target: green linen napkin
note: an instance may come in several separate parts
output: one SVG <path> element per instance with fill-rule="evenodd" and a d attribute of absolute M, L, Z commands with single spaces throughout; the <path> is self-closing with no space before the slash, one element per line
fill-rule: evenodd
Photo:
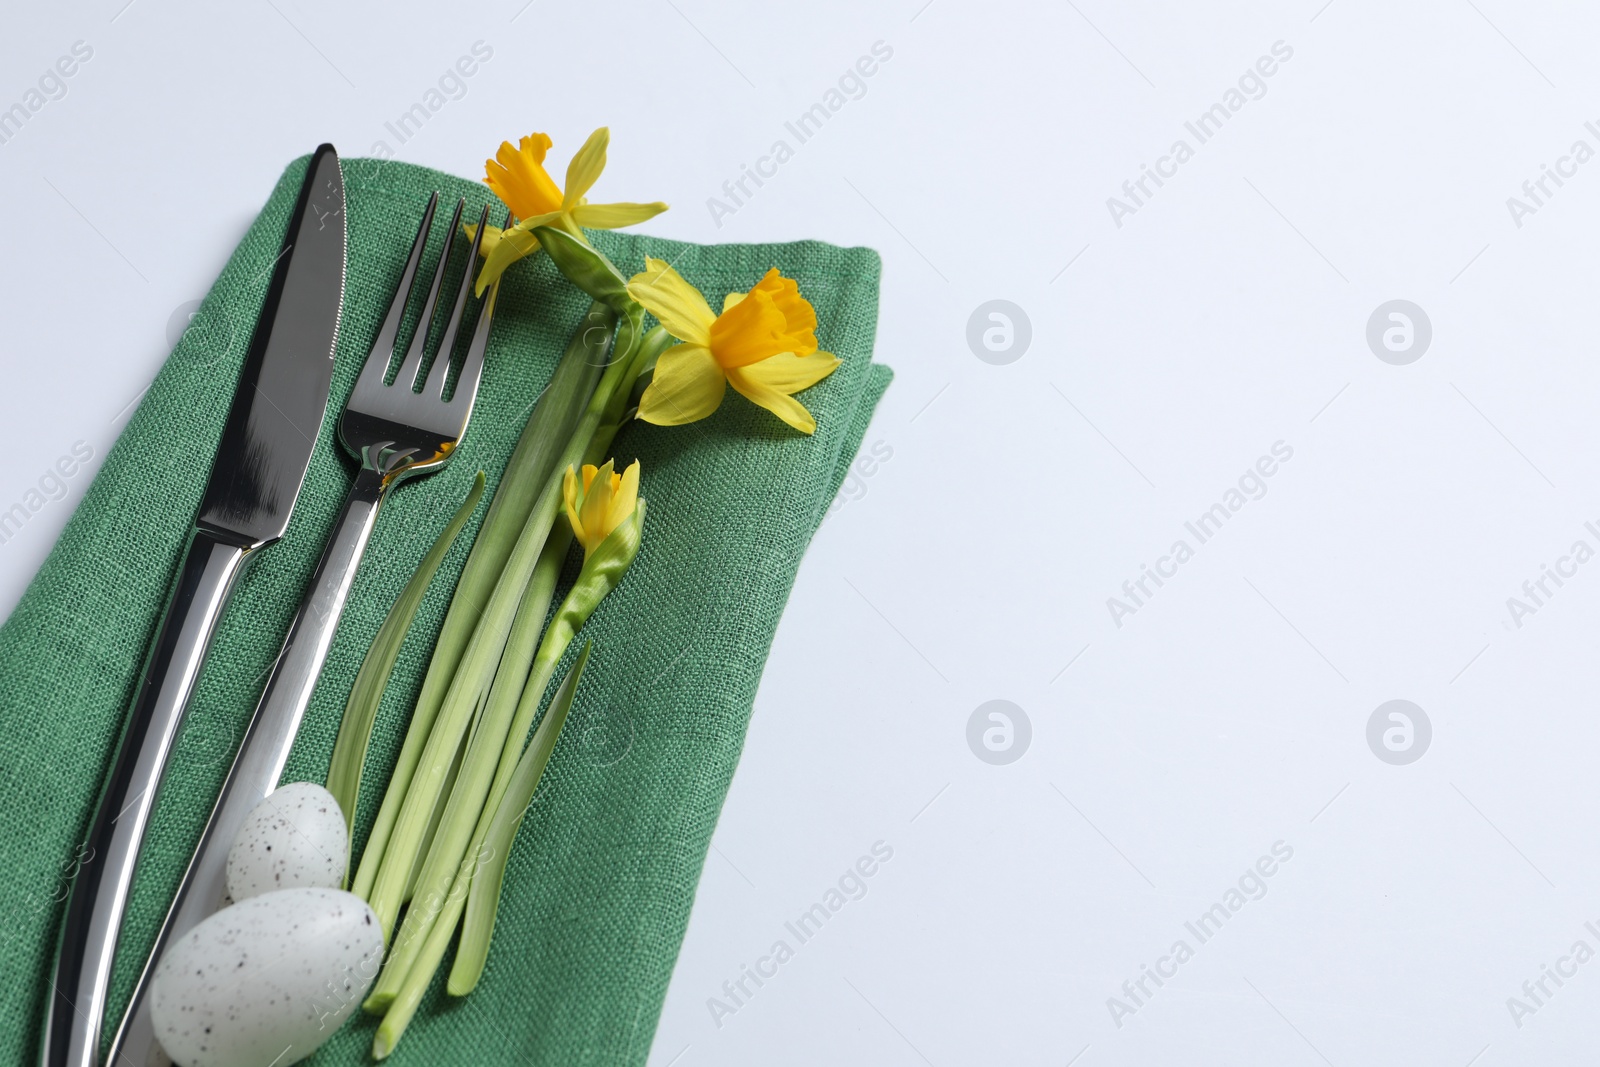
<path fill-rule="evenodd" d="M 442 992 L 448 959 L 392 1061 L 403 1064 L 642 1064 L 646 1059 L 716 820 L 739 756 L 763 665 L 801 556 L 840 484 L 891 373 L 872 361 L 880 264 L 875 252 L 816 243 L 704 246 L 602 232 L 595 243 L 629 274 L 650 254 L 668 260 L 712 299 L 751 286 L 770 265 L 795 278 L 818 311 L 820 345 L 843 359 L 840 369 L 800 397 L 817 418 L 817 434 L 803 437 L 731 391 L 712 418 L 677 429 L 631 424 L 615 441 L 619 462 L 641 459 L 649 514 L 641 557 L 582 632 L 596 644 L 570 719 L 511 857 L 498 926 L 481 986 L 459 1002 Z M 33 1061 L 63 899 L 87 827 L 153 627 L 206 478 L 243 355 L 307 162 L 291 163 L 127 426 L 41 570 L 0 632 L 0 917 L 0 1063 Z M 378 328 L 429 191 L 467 199 L 470 218 L 491 198 L 482 185 L 412 165 L 347 160 L 349 273 L 331 405 L 289 531 L 242 578 L 219 630 L 155 812 L 116 963 L 108 1031 L 121 1010 L 227 768 L 354 471 L 334 439 L 335 421 Z M 393 599 L 482 468 L 492 488 L 587 299 L 537 256 L 507 273 L 474 418 L 459 453 L 443 473 L 400 487 L 381 515 L 283 780 L 324 780 L 342 709 L 364 654 Z M 369 831 L 456 578 L 486 507 L 482 505 L 433 584 L 399 659 L 374 732 L 357 823 L 358 848 Z M 375 1021 L 359 1014 L 311 1062 L 367 1063 Z"/>

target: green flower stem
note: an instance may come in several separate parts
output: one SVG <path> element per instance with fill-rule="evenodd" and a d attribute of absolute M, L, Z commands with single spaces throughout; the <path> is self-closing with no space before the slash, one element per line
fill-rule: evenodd
<path fill-rule="evenodd" d="M 582 406 L 592 396 L 615 329 L 616 315 L 597 302 L 581 321 L 517 443 L 461 575 L 442 628 L 398 758 L 351 889 L 364 900 L 369 897 L 410 783 L 454 676 L 503 571 L 518 534 L 556 466 L 559 451 L 572 435 Z"/>
<path fill-rule="evenodd" d="M 634 514 L 589 554 L 571 591 L 549 624 L 501 756 L 472 846 L 485 859 L 471 882 L 461 942 L 448 984 L 449 993 L 460 996 L 472 991 L 481 976 L 493 930 L 510 843 L 564 722 L 547 712 L 525 754 L 524 741 L 553 670 L 579 630 L 605 597 L 616 587 L 636 557 L 641 541 L 647 503 L 640 499 Z M 547 745 L 534 770 L 524 769 L 524 763 L 540 744 Z M 514 796 L 520 778 L 532 773 L 532 782 L 521 781 L 529 794 L 518 803 Z M 507 827 L 500 814 L 513 808 L 515 823 Z M 489 841 L 498 820 L 503 843 Z"/>
<path fill-rule="evenodd" d="M 442 801 L 436 804 L 423 838 L 423 843 L 409 874 L 403 896 L 404 901 L 410 901 L 419 879 L 426 855 L 430 850 L 443 814 L 444 805 Z M 458 746 L 444 784 L 444 795 L 448 795 L 453 788 L 458 777 L 463 760 L 468 747 L 470 737 Z"/>
<path fill-rule="evenodd" d="M 498 829 L 507 839 L 499 849 L 483 841 L 492 830 L 492 819 L 507 806 L 503 796 L 515 788 L 522 746 L 551 675 L 570 642 L 598 604 L 615 587 L 638 552 L 646 503 L 640 501 L 635 516 L 603 543 L 585 563 L 573 588 L 548 627 L 508 737 L 469 852 L 487 856 L 472 879 L 466 922 L 448 986 L 452 995 L 464 995 L 474 989 L 482 972 L 497 913 L 499 894 L 510 843 L 527 802 L 519 803 L 515 825 Z M 584 461 L 598 465 L 609 452 L 614 435 L 627 419 L 623 409 L 641 372 L 650 366 L 672 340 L 660 326 L 642 334 L 643 310 L 634 303 L 623 321 L 619 349 L 630 334 L 638 343 L 622 385 L 608 403 Z M 439 962 L 414 967 L 425 988 Z M 556 719 L 548 741 L 552 750 L 561 725 Z M 552 720 L 548 714 L 540 723 L 534 744 Z M 529 789 L 530 797 L 545 763 L 542 758 Z M 445 922 L 443 915 L 430 921 Z"/>
<path fill-rule="evenodd" d="M 445 953 L 468 896 L 468 891 L 501 855 L 485 851 L 491 845 L 481 842 L 470 855 L 478 858 L 477 872 L 470 860 L 460 863 L 447 893 L 436 908 L 437 916 L 420 950 L 410 978 L 397 991 L 374 1038 L 373 1057 L 381 1060 L 393 1051 L 415 1013 Z M 504 840 L 503 848 L 508 848 L 570 709 L 578 682 L 589 657 L 590 646 L 586 644 L 560 685 L 518 771 L 506 808 L 520 796 L 508 833 L 503 828 L 493 840 Z M 494 875 L 496 901 L 505 863 L 501 861 Z M 486 831 L 491 827 L 487 810 L 480 821 Z M 474 840 L 482 842 L 486 834 L 476 834 Z"/>
<path fill-rule="evenodd" d="M 419 982 L 409 981 L 403 984 L 397 995 L 389 998 L 386 1011 L 374 1037 L 372 1052 L 374 1059 L 384 1060 L 394 1049 L 420 1004 L 432 976 L 444 956 L 463 908 L 472 877 L 471 862 L 467 861 L 458 870 L 448 895 L 441 900 L 414 902 L 412 907 L 426 906 L 434 912 L 438 921 L 433 924 L 419 952 L 414 971 L 426 973 L 428 977 Z"/>
<path fill-rule="evenodd" d="M 326 784 L 345 817 L 348 841 L 352 841 L 363 766 L 373 727 L 389 677 L 414 618 L 438 568 L 481 499 L 485 484 L 484 473 L 479 471 L 470 492 L 427 553 L 393 605 L 366 654 L 348 700 L 330 763 Z M 350 857 L 347 844 L 345 882 L 348 886 Z"/>
<path fill-rule="evenodd" d="M 471 888 L 477 884 L 477 871 L 492 870 L 496 886 L 503 877 L 505 856 L 487 851 L 485 844 L 494 818 L 508 792 L 523 753 L 524 743 L 548 682 L 571 641 L 592 612 L 620 580 L 637 554 L 646 509 L 641 500 L 634 514 L 588 555 L 573 586 L 546 628 L 509 729 L 495 734 L 486 724 L 477 736 L 501 741 L 498 751 L 474 744 L 475 754 L 485 756 L 481 763 L 471 758 L 457 789 L 465 801 L 456 811 L 471 814 L 471 824 L 463 815 L 459 849 L 440 849 L 430 860 L 427 872 L 418 885 L 418 904 L 414 902 L 372 994 L 363 1006 L 371 1012 L 383 1011 L 391 1050 L 434 976 Z M 470 943 L 464 940 L 477 964 L 463 973 L 466 990 L 475 986 L 493 929 L 494 905 L 479 905 Z M 553 748 L 566 708 L 558 719 L 546 715 L 548 744 Z M 427 905 L 431 901 L 443 901 L 441 908 Z M 474 825 L 469 840 L 465 826 Z M 453 969 L 451 988 L 457 987 Z"/>
<path fill-rule="evenodd" d="M 634 365 L 630 372 L 631 385 L 628 397 L 624 400 L 614 396 L 613 403 L 615 408 L 609 434 L 606 438 L 608 450 L 610 440 L 624 424 L 635 416 L 642 393 L 648 384 L 645 378 L 646 371 L 652 374 L 660 355 L 677 342 L 658 324 L 644 335 L 633 358 Z M 603 452 L 599 458 L 586 460 L 598 465 L 605 457 Z"/>
<path fill-rule="evenodd" d="M 461 771 L 442 795 L 440 829 L 432 835 L 432 846 L 418 855 L 417 874 L 412 881 L 419 894 L 446 893 L 464 855 L 490 783 L 490 772 L 505 744 L 506 734 L 536 651 L 559 575 L 573 536 L 565 527 L 552 530 L 521 602 L 484 710 L 466 747 Z M 390 1003 L 421 949 L 435 916 L 415 907 L 407 912 L 378 980 L 364 1004 L 369 1011 L 381 1011 Z"/>
<path fill-rule="evenodd" d="M 461 936 L 446 987 L 451 996 L 465 996 L 475 989 L 485 968 L 511 847 L 528 810 L 566 719 L 566 709 L 557 702 L 544 716 L 517 764 L 499 806 L 484 811 L 483 842 L 479 850 L 483 860 L 466 889 L 466 901 Z"/>
<path fill-rule="evenodd" d="M 540 584 L 538 563 L 526 574 L 528 554 L 537 538 L 539 565 L 553 558 L 557 566 L 571 536 L 568 530 L 551 537 L 565 469 L 584 461 L 599 462 L 627 417 L 637 379 L 668 344 L 661 328 L 644 333 L 644 310 L 627 296 L 615 267 L 587 246 L 562 240 L 563 250 L 581 249 L 579 260 L 556 253 L 555 263 L 600 304 L 610 305 L 619 318 L 612 358 L 527 519 L 458 668 L 417 758 L 384 855 L 377 862 L 369 897 L 387 937 L 404 896 L 413 899 L 378 986 L 363 1007 L 385 1015 L 372 1049 L 378 1059 L 389 1055 L 412 1017 L 445 954 L 480 868 L 497 863 L 484 845 L 509 789 L 533 775 L 530 797 L 565 719 L 572 693 L 565 682 L 539 727 L 549 746 L 535 766 L 522 760 L 523 744 L 555 667 L 583 622 L 621 577 L 638 551 L 645 503 L 587 559 L 574 586 L 552 620 L 529 666 L 522 649 L 538 632 L 549 592 L 535 611 L 527 593 Z M 504 872 L 504 857 L 493 868 L 494 891 L 475 908 L 472 985 L 482 972 Z M 447 751 L 457 753 L 470 716 L 472 732 L 456 778 L 447 784 L 439 769 Z M 601 280 L 592 288 L 573 277 L 575 267 L 590 271 L 598 262 Z M 506 618 L 506 586 L 523 591 L 512 618 Z M 501 729 L 509 702 L 500 696 L 521 691 L 511 723 Z M 510 844 L 520 819 L 495 831 Z M 424 810 L 438 826 L 419 835 Z M 426 857 L 419 870 L 417 856 L 424 847 Z M 479 646 L 494 648 L 493 661 Z M 397 874 L 405 859 L 406 879 Z"/>
<path fill-rule="evenodd" d="M 513 719 L 508 705 L 483 718 L 446 813 L 446 821 L 418 885 L 418 900 L 449 899 L 453 883 L 470 864 L 463 857 L 481 855 L 490 820 L 506 791 L 547 685 L 570 642 L 592 612 L 621 579 L 638 551 L 646 507 L 641 500 L 634 514 L 587 557 L 574 584 L 546 628 L 530 670 L 510 671 L 520 688 Z M 373 1013 L 389 1011 L 410 985 L 428 986 L 439 961 L 425 962 L 436 925 L 448 922 L 447 938 L 456 922 L 437 909 L 413 905 L 406 916 L 377 983 L 363 1007 Z M 491 913 L 482 935 L 485 954 L 493 917 Z"/>
<path fill-rule="evenodd" d="M 634 366 L 640 335 L 634 330 L 633 350 L 618 353 L 611 361 L 525 525 L 462 660 L 422 752 L 367 899 L 378 919 L 386 940 L 392 935 L 410 872 L 460 738 L 487 698 L 519 603 L 560 507 L 562 474 L 586 455 L 615 393 L 632 389 L 628 373 Z"/>
<path fill-rule="evenodd" d="M 422 851 L 426 829 L 442 796 L 450 765 L 468 729 L 487 701 L 505 644 L 556 513 L 542 498 L 527 521 L 458 669 L 445 700 L 430 731 L 415 772 L 409 783 L 368 899 L 386 938 L 391 936 L 417 856 Z"/>

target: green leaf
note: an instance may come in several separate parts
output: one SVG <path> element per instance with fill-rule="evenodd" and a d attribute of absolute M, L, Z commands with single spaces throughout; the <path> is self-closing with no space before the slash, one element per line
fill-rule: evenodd
<path fill-rule="evenodd" d="M 518 608 L 504 651 L 495 671 L 484 711 L 478 718 L 456 774 L 450 775 L 436 803 L 433 828 L 428 833 L 409 880 L 416 894 L 427 900 L 446 894 L 471 843 L 496 768 L 502 758 L 514 714 L 523 693 L 563 563 L 573 538 L 564 521 L 549 537 Z M 400 990 L 426 942 L 437 912 L 413 907 L 403 919 L 378 980 L 367 999 L 376 1007 L 382 1006 Z M 528 726 L 524 724 L 515 742 L 520 747 Z M 547 675 L 539 683 L 542 691 Z"/>
<path fill-rule="evenodd" d="M 468 740 L 464 738 L 458 748 L 444 786 L 444 791 L 436 805 L 423 838 L 423 843 L 416 856 L 403 896 L 406 901 L 412 899 L 414 889 L 420 877 L 425 859 L 432 847 L 445 807 L 444 797 L 452 790 L 457 779 L 468 748 Z"/>
<path fill-rule="evenodd" d="M 485 485 L 485 475 L 479 471 L 470 492 L 418 566 L 387 615 L 365 657 L 347 702 L 325 782 L 344 814 L 348 838 L 352 838 L 365 756 L 382 697 L 407 633 L 436 572 L 481 499 Z M 349 856 L 347 852 L 345 881 L 348 885 Z"/>
<path fill-rule="evenodd" d="M 351 888 L 357 896 L 370 900 L 404 801 L 457 672 L 532 511 L 554 475 L 559 479 L 558 463 L 595 392 L 617 324 L 617 315 L 599 303 L 592 305 L 571 336 L 566 351 L 532 413 L 505 470 L 461 576 L 441 630 L 407 733 Z M 419 841 L 406 846 L 406 882 Z M 457 747 L 442 746 L 451 759 Z"/>
<path fill-rule="evenodd" d="M 462 734 L 490 694 L 521 601 L 560 509 L 562 476 L 568 466 L 580 463 L 596 438 L 602 415 L 619 389 L 628 389 L 631 359 L 612 358 L 516 539 L 456 668 L 430 731 L 421 743 L 403 796 L 397 798 L 393 781 L 385 797 L 385 809 L 394 801 L 390 842 L 368 882 L 363 879 L 370 866 L 364 854 L 355 883 L 356 887 L 371 886 L 365 898 L 378 918 L 387 944 L 393 933 L 413 867 Z M 431 920 L 415 922 L 408 919 L 408 936 L 422 936 Z M 369 1010 L 381 1010 L 387 992 L 372 994 L 364 1004 Z M 429 879 L 426 873 L 417 881 L 417 893 L 426 892 Z M 385 990 L 393 986 L 380 975 L 379 986 Z M 404 975 L 398 967 L 391 973 L 394 982 Z M 539 692 L 548 680 L 548 674 L 537 683 Z"/>
<path fill-rule="evenodd" d="M 497 806 L 494 812 L 484 811 L 474 836 L 479 845 L 458 867 L 447 894 L 428 897 L 420 905 L 438 915 L 427 934 L 417 959 L 395 992 L 375 1007 L 384 1014 L 373 1038 L 372 1055 L 380 1061 L 392 1053 L 418 1008 L 449 945 L 462 912 L 479 877 L 493 879 L 495 887 L 483 931 L 485 953 L 504 872 L 503 859 L 563 725 L 590 649 L 586 644 L 558 691 L 536 737 L 518 764 L 516 782 L 521 802 L 512 807 L 508 789 L 507 804 Z M 509 810 L 516 823 L 500 830 L 505 843 L 498 852 L 491 852 L 486 842 L 496 814 Z M 481 904 L 477 923 L 484 924 Z"/>
<path fill-rule="evenodd" d="M 539 226 L 531 230 L 555 265 L 570 281 L 594 300 L 605 304 L 618 314 L 626 314 L 629 306 L 635 304 L 627 291 L 625 278 L 604 255 L 585 242 L 564 230 L 549 226 Z"/>
<path fill-rule="evenodd" d="M 474 989 L 484 969 L 495 921 L 510 849 L 555 747 L 573 701 L 576 689 L 593 644 L 587 641 L 553 697 L 551 704 L 518 762 L 504 796 L 492 816 L 479 854 L 483 861 L 471 879 L 460 941 L 447 985 L 448 993 L 461 997 Z"/>
<path fill-rule="evenodd" d="M 661 326 L 657 325 L 646 334 L 635 357 L 637 373 L 627 399 L 626 410 L 620 415 L 620 421 L 625 422 L 635 415 L 643 393 L 653 379 L 653 371 L 661 354 L 676 342 Z"/>
<path fill-rule="evenodd" d="M 491 815 L 500 808 L 526 735 L 557 660 L 592 605 L 577 618 L 568 608 L 581 608 L 571 593 L 555 617 L 567 623 L 547 628 L 530 672 L 502 657 L 517 627 L 516 619 L 551 537 L 561 502 L 562 474 L 585 457 L 604 431 L 607 443 L 615 427 L 604 427 L 601 420 L 619 391 L 628 393 L 636 370 L 637 341 L 627 352 L 616 349 L 525 522 L 459 662 L 431 732 L 426 737 L 394 823 L 392 838 L 367 896 L 388 942 L 412 869 L 463 732 L 500 685 L 521 686 L 515 716 L 501 748 L 488 795 L 475 810 L 470 798 L 480 780 L 477 761 L 469 750 L 435 836 L 433 851 L 416 883 L 409 910 L 375 990 L 362 1004 L 364 1010 L 385 1016 L 374 1038 L 373 1055 L 380 1059 L 388 1055 L 413 1016 L 454 935 Z M 453 851 L 468 812 L 477 816 L 468 847 L 453 872 L 442 857 Z M 475 733 L 488 730 L 488 719 L 478 719 Z M 451 812 L 452 804 L 463 817 L 459 822 Z M 392 783 L 385 805 L 397 791 Z"/>

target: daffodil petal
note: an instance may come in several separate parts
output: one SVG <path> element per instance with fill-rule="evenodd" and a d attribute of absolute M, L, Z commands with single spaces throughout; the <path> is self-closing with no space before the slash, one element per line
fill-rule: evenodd
<path fill-rule="evenodd" d="M 607 521 L 608 534 L 615 529 L 633 513 L 637 504 L 640 478 L 640 462 L 636 460 L 622 473 L 618 487 L 613 495 Z"/>
<path fill-rule="evenodd" d="M 750 367 L 738 367 L 727 370 L 727 380 L 740 393 L 752 402 L 770 411 L 794 429 L 807 434 L 815 433 L 816 421 L 806 408 L 790 396 L 750 375 Z"/>
<path fill-rule="evenodd" d="M 607 519 L 614 493 L 612 478 L 613 462 L 608 460 L 600 469 L 589 486 L 579 509 L 579 513 L 585 535 L 596 543 L 608 533 Z M 593 546 L 585 541 L 585 549 Z"/>
<path fill-rule="evenodd" d="M 652 218 L 668 209 L 668 205 L 662 202 L 642 203 L 623 202 L 607 204 L 581 204 L 571 210 L 572 215 L 580 225 L 588 228 L 609 230 L 634 225 Z"/>
<path fill-rule="evenodd" d="M 680 425 L 704 419 L 719 406 L 725 392 L 726 382 L 723 372 L 707 347 L 684 343 L 667 350 L 657 361 L 651 382 L 642 395 L 637 418 L 658 425 Z"/>
<path fill-rule="evenodd" d="M 481 296 L 487 287 L 499 278 L 516 261 L 539 250 L 538 241 L 529 234 L 519 233 L 513 229 L 504 232 L 486 256 L 475 282 L 475 293 Z"/>
<path fill-rule="evenodd" d="M 530 234 L 532 230 L 538 227 L 556 224 L 561 220 L 563 213 L 558 210 L 544 214 L 520 219 L 511 229 Z"/>
<path fill-rule="evenodd" d="M 745 379 L 774 389 L 784 394 L 792 394 L 810 387 L 829 375 L 843 362 L 831 353 L 818 351 L 806 356 L 797 356 L 791 353 L 783 353 L 740 369 Z"/>
<path fill-rule="evenodd" d="M 480 257 L 487 258 L 495 246 L 499 243 L 502 233 L 502 229 L 498 227 L 485 225 L 483 239 L 479 246 Z M 470 223 L 463 223 L 462 228 L 469 241 L 475 238 L 478 225 Z"/>
<path fill-rule="evenodd" d="M 574 469 L 569 465 L 563 477 L 563 504 L 564 510 L 575 537 L 580 543 L 584 542 L 582 523 L 577 509 L 578 485 L 578 480 Z"/>
<path fill-rule="evenodd" d="M 709 349 L 711 328 L 716 318 L 700 292 L 690 285 L 665 261 L 647 257 L 645 271 L 635 275 L 627 284 L 629 294 L 656 317 L 671 335 L 688 344 Z"/>
<path fill-rule="evenodd" d="M 606 166 L 610 130 L 606 127 L 600 127 L 594 131 L 571 159 L 566 176 L 566 186 L 562 201 L 562 210 L 571 211 L 580 204 L 588 191 L 596 182 Z"/>
<path fill-rule="evenodd" d="M 549 224 L 557 215 L 542 215 L 520 221 L 517 225 L 501 231 L 493 247 L 485 253 L 485 261 L 475 281 L 475 293 L 480 296 L 489 285 L 498 279 L 512 263 L 539 250 L 539 243 L 530 231 L 536 226 Z"/>
<path fill-rule="evenodd" d="M 745 299 L 748 294 L 741 292 L 730 293 L 725 297 L 722 310 L 726 312 L 736 306 Z"/>

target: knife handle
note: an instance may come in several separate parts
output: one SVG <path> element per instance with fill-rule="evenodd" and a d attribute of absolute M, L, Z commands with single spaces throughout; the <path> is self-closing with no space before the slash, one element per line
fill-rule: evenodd
<path fill-rule="evenodd" d="M 94 1067 L 99 1061 L 100 1035 L 116 944 L 145 833 L 174 740 L 193 695 L 212 638 L 234 584 L 253 548 L 230 542 L 205 529 L 193 529 L 150 650 L 85 845 L 85 860 L 76 874 L 66 907 L 48 1001 L 40 1061 L 42 1067 Z"/>
<path fill-rule="evenodd" d="M 155 1043 L 148 998 L 150 980 L 167 946 L 219 909 L 226 892 L 226 858 L 248 812 L 274 791 L 312 695 L 383 498 L 384 480 L 380 474 L 364 466 L 354 483 L 242 741 L 241 746 L 161 930 L 151 950 L 111 1049 L 113 1067 L 146 1067 L 169 1063 Z"/>

